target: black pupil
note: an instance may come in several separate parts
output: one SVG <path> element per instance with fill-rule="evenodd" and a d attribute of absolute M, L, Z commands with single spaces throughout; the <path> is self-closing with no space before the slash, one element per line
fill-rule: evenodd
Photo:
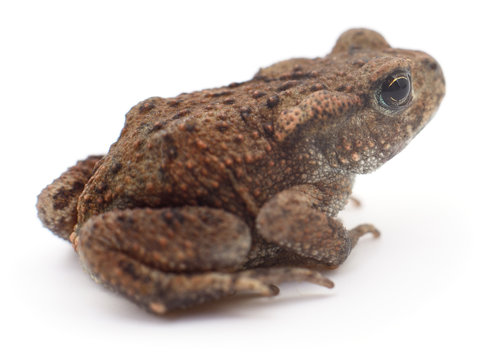
<path fill-rule="evenodd" d="M 384 102 L 388 105 L 400 105 L 408 96 L 410 92 L 410 83 L 408 78 L 404 75 L 399 75 L 397 76 L 389 76 L 383 84 L 381 91 L 381 95 Z"/>

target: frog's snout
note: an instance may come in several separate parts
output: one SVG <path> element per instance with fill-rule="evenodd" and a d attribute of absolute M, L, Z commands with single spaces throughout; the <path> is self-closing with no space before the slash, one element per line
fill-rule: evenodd
<path fill-rule="evenodd" d="M 434 99 L 435 106 L 437 108 L 445 94 L 445 79 L 442 68 L 438 62 L 434 58 L 424 52 L 420 62 L 420 63 L 424 73 L 424 78 L 427 85 L 422 89 L 432 89 L 431 94 L 427 91 L 426 95 L 429 96 L 431 95 Z"/>

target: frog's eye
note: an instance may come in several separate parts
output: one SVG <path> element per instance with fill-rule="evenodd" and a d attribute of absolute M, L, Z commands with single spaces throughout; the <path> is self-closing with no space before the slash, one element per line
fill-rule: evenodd
<path fill-rule="evenodd" d="M 378 100 L 381 105 L 392 110 L 396 110 L 401 107 L 405 105 L 409 102 L 411 93 L 411 79 L 409 73 L 400 73 L 400 72 L 388 76 L 383 82 L 379 90 Z"/>

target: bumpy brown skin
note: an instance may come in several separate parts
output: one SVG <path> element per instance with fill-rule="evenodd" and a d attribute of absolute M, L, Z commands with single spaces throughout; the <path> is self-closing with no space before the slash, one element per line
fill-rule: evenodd
<path fill-rule="evenodd" d="M 65 239 L 70 238 L 84 265 L 95 279 L 116 290 L 151 312 L 161 314 L 239 292 L 250 291 L 273 296 L 278 290 L 273 284 L 283 281 L 304 280 L 331 287 L 332 283 L 317 271 L 338 267 L 346 258 L 360 237 L 368 232 L 379 235 L 372 225 L 361 225 L 348 232 L 334 216 L 344 207 L 350 194 L 355 174 L 373 171 L 400 151 L 429 121 L 444 95 L 444 78 L 437 62 L 426 53 L 391 48 L 381 35 L 370 30 L 354 29 L 342 34 L 330 55 L 322 58 L 286 60 L 260 70 L 251 81 L 177 96 L 171 99 L 151 98 L 135 106 L 127 115 L 125 125 L 118 140 L 104 157 L 92 157 L 75 165 L 41 193 L 38 202 L 39 216 L 46 226 Z M 410 74 L 412 82 L 410 101 L 396 109 L 390 109 L 379 102 L 380 89 L 387 76 L 402 71 Z"/>

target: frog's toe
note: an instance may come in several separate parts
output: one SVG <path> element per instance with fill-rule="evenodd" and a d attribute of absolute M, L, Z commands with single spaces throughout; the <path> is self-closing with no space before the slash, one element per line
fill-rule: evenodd
<path fill-rule="evenodd" d="M 350 196 L 349 199 L 351 204 L 356 208 L 360 208 L 362 205 L 361 199 L 360 201 L 359 198 L 352 196 Z"/>
<path fill-rule="evenodd" d="M 379 238 L 381 233 L 380 232 L 374 225 L 370 224 L 362 224 L 357 226 L 349 231 L 349 236 L 351 237 L 352 247 L 354 247 L 357 243 L 359 239 L 360 238 L 366 234 L 370 233 L 372 234 L 374 238 Z"/>
<path fill-rule="evenodd" d="M 273 285 L 276 284 L 288 282 L 301 282 L 303 281 L 312 283 L 330 288 L 334 288 L 334 283 L 322 273 L 318 271 L 306 268 L 288 267 L 278 267 L 276 268 L 262 268 L 247 270 L 239 273 L 239 278 L 244 277 L 258 280 L 264 283 Z"/>

